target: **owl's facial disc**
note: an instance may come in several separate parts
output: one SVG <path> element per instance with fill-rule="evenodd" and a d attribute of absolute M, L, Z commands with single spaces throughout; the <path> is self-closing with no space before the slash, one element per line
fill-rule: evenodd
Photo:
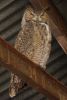
<path fill-rule="evenodd" d="M 34 11 L 30 6 L 25 12 L 25 21 L 40 22 L 45 22 L 47 18 L 46 13 L 45 14 L 44 10 L 40 12 L 36 11 Z"/>

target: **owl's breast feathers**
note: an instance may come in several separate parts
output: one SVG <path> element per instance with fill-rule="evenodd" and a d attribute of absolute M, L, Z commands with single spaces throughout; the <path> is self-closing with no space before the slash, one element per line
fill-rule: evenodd
<path fill-rule="evenodd" d="M 50 43 L 51 39 L 51 35 L 48 24 L 40 22 L 33 22 L 32 20 L 30 21 L 26 21 L 23 27 L 22 28 L 21 32 L 19 33 L 17 39 L 16 38 L 16 43 L 15 47 L 18 48 L 16 49 L 20 51 L 18 52 L 20 52 L 26 56 L 31 60 L 36 63 L 42 65 L 40 66 L 44 66 L 43 63 L 46 65 L 47 58 L 46 60 L 46 58 L 50 57 L 48 56 L 50 52 L 51 47 Z M 22 21 L 23 23 L 23 20 Z"/>

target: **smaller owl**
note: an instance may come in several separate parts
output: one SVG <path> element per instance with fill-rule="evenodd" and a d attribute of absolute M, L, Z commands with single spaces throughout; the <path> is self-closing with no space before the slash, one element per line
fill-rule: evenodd
<path fill-rule="evenodd" d="M 44 10 L 40 11 L 34 11 L 32 7 L 30 6 L 28 6 L 24 13 L 21 24 L 21 30 L 18 35 L 15 43 L 15 47 L 19 52 L 27 57 L 29 58 L 27 59 L 29 59 L 35 63 L 39 65 L 45 70 L 46 68 L 47 60 L 48 60 L 51 48 L 51 32 L 49 26 L 49 20 L 47 15 Z M 11 77 L 10 85 L 9 89 L 9 93 L 11 97 L 15 96 L 18 91 L 18 89 L 22 87 L 24 84 L 23 80 L 19 79 L 19 77 L 14 74 L 12 74 Z"/>

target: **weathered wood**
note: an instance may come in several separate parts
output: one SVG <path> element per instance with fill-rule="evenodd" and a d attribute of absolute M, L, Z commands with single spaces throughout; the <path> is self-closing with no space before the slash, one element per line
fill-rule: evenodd
<path fill-rule="evenodd" d="M 45 9 L 45 10 L 49 17 L 52 22 L 53 25 L 51 25 L 52 27 L 52 32 L 58 42 L 63 49 L 66 54 L 67 54 L 67 28 L 66 24 L 65 24 L 63 19 L 56 7 L 52 4 L 51 0 L 30 0 L 31 3 L 34 8 L 35 9 L 40 10 Z"/>
<path fill-rule="evenodd" d="M 6 67 L 10 70 L 15 73 L 20 77 L 24 79 L 27 83 L 32 86 L 39 90 L 40 92 L 47 95 L 49 97 L 54 99 L 52 100 L 67 100 L 67 87 L 66 87 L 58 81 L 55 79 L 45 71 L 42 69 L 41 69 L 39 65 L 37 65 L 31 61 L 23 55 L 22 55 L 15 49 L 7 43 L 2 39 L 0 37 L 0 61 L 4 63 L 2 64 L 5 64 L 4 68 L 5 67 Z"/>

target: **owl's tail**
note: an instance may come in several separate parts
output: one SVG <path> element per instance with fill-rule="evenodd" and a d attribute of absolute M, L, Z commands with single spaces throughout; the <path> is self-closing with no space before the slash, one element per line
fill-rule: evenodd
<path fill-rule="evenodd" d="M 22 82 L 22 81 L 19 77 L 12 73 L 11 74 L 11 78 L 9 88 L 9 94 L 11 98 L 15 96 L 17 96 L 15 95 L 19 92 L 17 91 L 24 86 L 24 82 Z"/>

